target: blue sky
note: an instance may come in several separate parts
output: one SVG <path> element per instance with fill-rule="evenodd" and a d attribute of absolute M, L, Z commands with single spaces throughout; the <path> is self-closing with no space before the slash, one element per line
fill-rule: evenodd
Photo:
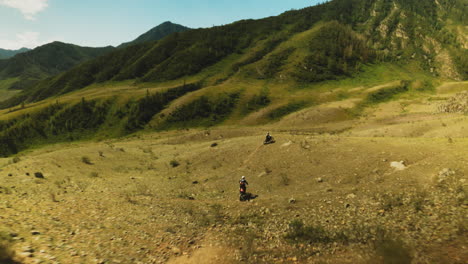
<path fill-rule="evenodd" d="M 259 18 L 276 15 L 288 10 L 301 8 L 317 4 L 324 0 L 199 0 L 0 0 L 0 48 L 9 49 L 17 49 L 23 47 L 33 48 L 56 40 L 79 45 L 96 47 L 100 46 L 115 45 L 132 40 L 153 27 L 165 21 L 170 21 L 190 27 L 195 28 L 226 24 L 242 19 Z"/>

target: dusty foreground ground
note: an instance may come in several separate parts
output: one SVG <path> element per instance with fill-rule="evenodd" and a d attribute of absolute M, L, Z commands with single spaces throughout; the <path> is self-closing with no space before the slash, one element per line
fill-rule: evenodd
<path fill-rule="evenodd" d="M 0 160 L 0 263 L 10 255 L 25 263 L 313 263 L 468 263 L 467 219 L 468 117 L 462 113 L 440 113 L 434 100 L 417 100 L 381 104 L 355 121 L 343 118 L 348 101 L 304 110 L 268 127 L 222 128 L 209 131 L 197 130 L 158 133 L 100 142 L 55 145 L 23 153 L 18 156 Z M 250 202 L 238 202 L 238 181 L 243 174 L 247 177 L 250 192 L 259 196 Z M 262 145 L 265 130 L 271 130 L 277 141 L 274 145 Z"/>
<path fill-rule="evenodd" d="M 192 131 L 169 134 L 154 134 L 115 141 L 52 146 L 21 155 L 18 160 L 4 159 L 0 179 L 0 224 L 3 237 L 10 237 L 18 259 L 28 263 L 409 263 L 464 263 L 468 261 L 466 177 L 468 166 L 468 139 L 351 137 L 280 132 L 274 134 L 278 143 L 262 146 L 263 134 L 254 128 L 241 130 Z M 238 202 L 238 181 L 243 174 L 249 182 L 249 191 L 259 196 L 250 202 Z M 390 166 L 393 161 L 403 161 L 404 167 L 399 170 Z M 45 178 L 36 178 L 35 172 L 41 172 Z"/>

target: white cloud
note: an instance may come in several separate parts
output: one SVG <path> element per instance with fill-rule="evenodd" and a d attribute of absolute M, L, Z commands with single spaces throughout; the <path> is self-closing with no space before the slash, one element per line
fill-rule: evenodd
<path fill-rule="evenodd" d="M 59 37 L 56 37 L 52 39 L 42 40 L 40 38 L 40 33 L 38 32 L 25 32 L 16 34 L 15 39 L 3 39 L 6 37 L 3 35 L 0 36 L 0 48 L 6 49 L 10 49 L 15 50 L 24 47 L 29 48 L 33 48 L 55 41 L 63 41 L 63 39 Z"/>
<path fill-rule="evenodd" d="M 34 16 L 39 12 L 43 11 L 48 5 L 48 1 L 50 0 L 0 0 L 0 5 L 2 5 L 13 8 L 18 9 L 23 15 L 26 19 L 30 20 L 34 20 L 35 18 Z"/>

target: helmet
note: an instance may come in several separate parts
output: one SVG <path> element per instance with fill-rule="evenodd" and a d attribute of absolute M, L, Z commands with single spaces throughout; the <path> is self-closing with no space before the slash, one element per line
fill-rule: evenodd
<path fill-rule="evenodd" d="M 243 179 L 245 179 L 245 176 L 240 177 Z"/>

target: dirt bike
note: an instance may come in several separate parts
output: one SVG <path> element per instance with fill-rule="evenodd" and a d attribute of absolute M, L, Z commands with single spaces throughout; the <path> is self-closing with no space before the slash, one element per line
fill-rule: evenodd
<path fill-rule="evenodd" d="M 251 194 L 249 193 L 240 193 L 240 195 L 239 200 L 242 201 L 249 201 L 251 196 Z"/>
<path fill-rule="evenodd" d="M 239 199 L 241 201 L 249 201 L 258 197 L 258 195 L 255 195 L 251 193 L 247 193 L 246 190 L 241 188 L 240 190 L 240 194 Z"/>
<path fill-rule="evenodd" d="M 276 142 L 274 138 L 272 136 L 267 140 L 266 138 L 265 141 L 263 143 L 264 145 L 271 144 L 275 143 Z"/>

